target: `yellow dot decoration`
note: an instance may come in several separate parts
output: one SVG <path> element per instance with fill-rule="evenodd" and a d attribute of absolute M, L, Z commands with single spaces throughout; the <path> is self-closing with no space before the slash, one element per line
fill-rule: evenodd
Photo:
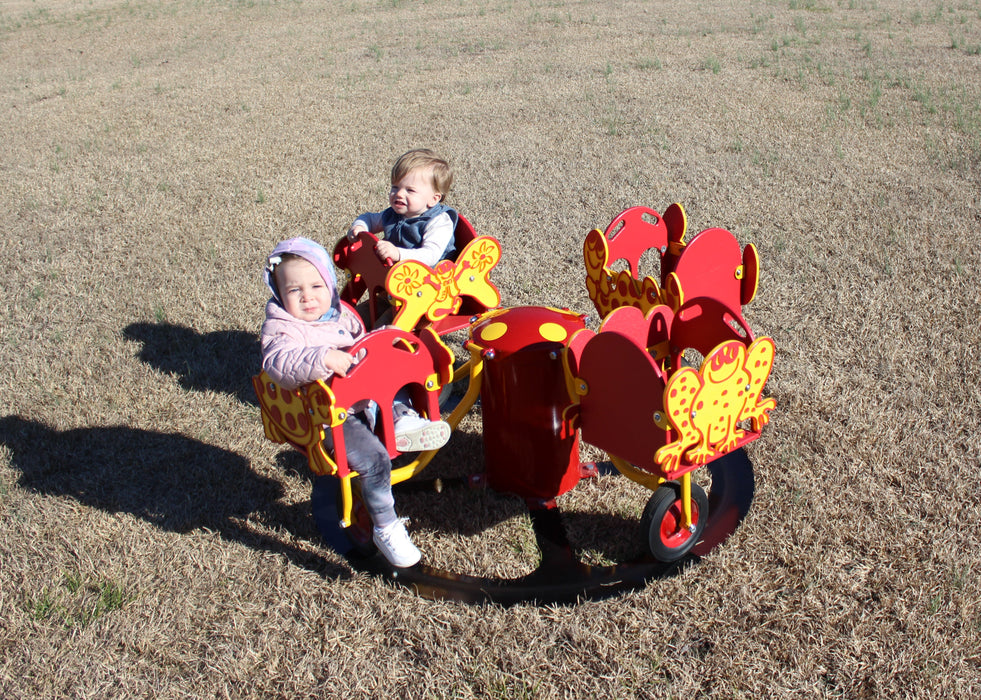
<path fill-rule="evenodd" d="M 496 340 L 506 334 L 508 328 L 506 323 L 500 322 L 491 323 L 481 330 L 480 335 L 481 339 L 488 342 Z"/>
<path fill-rule="evenodd" d="M 539 332 L 542 338 L 549 341 L 558 342 L 564 341 L 567 337 L 567 331 L 560 324 L 548 322 L 542 324 L 539 328 Z"/>

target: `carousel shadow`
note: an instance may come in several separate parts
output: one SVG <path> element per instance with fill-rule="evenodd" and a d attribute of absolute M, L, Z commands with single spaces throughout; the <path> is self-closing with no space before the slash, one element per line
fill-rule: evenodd
<path fill-rule="evenodd" d="M 177 374 L 181 387 L 201 391 L 215 391 L 234 395 L 240 402 L 258 405 L 251 382 L 251 376 L 257 372 L 260 356 L 260 343 L 256 334 L 243 331 L 230 330 L 201 333 L 192 328 L 163 323 L 159 324 L 139 322 L 128 325 L 123 331 L 125 337 L 141 343 L 142 347 L 138 354 L 139 359 L 161 371 Z"/>
<path fill-rule="evenodd" d="M 39 494 L 70 497 L 80 503 L 110 513 L 128 513 L 167 531 L 186 532 L 202 527 L 219 533 L 222 538 L 285 557 L 297 566 L 331 577 L 350 577 L 349 568 L 332 563 L 311 552 L 300 550 L 264 532 L 249 528 L 250 521 L 288 528 L 296 537 L 317 542 L 317 534 L 306 511 L 307 505 L 285 506 L 276 502 L 282 495 L 282 486 L 278 481 L 257 475 L 242 456 L 178 434 L 161 433 L 118 426 L 87 428 L 59 431 L 22 417 L 11 415 L 0 418 L 0 443 L 11 451 L 11 466 L 20 472 L 19 486 Z"/>
<path fill-rule="evenodd" d="M 709 496 L 710 512 L 702 538 L 687 555 L 673 562 L 658 561 L 648 553 L 640 553 L 612 566 L 594 566 L 580 561 L 568 537 L 568 522 L 559 508 L 532 508 L 528 510 L 540 555 L 539 565 L 531 574 L 515 578 L 484 577 L 460 574 L 421 564 L 405 569 L 393 568 L 378 554 L 357 545 L 338 524 L 337 479 L 322 476 L 314 482 L 312 505 L 314 518 L 324 539 L 357 570 L 384 578 L 413 590 L 422 597 L 440 600 L 453 600 L 474 604 L 492 603 L 507 606 L 529 601 L 541 605 L 574 604 L 584 600 L 604 599 L 644 587 L 656 580 L 673 577 L 701 560 L 730 536 L 748 513 L 754 494 L 753 467 L 744 450 L 740 449 L 710 463 L 707 467 L 712 477 L 712 488 Z M 611 525 L 610 517 L 597 514 L 576 514 L 581 526 Z M 621 518 L 617 524 L 626 527 L 637 525 Z"/>

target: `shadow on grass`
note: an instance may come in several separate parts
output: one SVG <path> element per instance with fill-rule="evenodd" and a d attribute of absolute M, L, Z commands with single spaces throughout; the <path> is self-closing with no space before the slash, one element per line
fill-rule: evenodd
<path fill-rule="evenodd" d="M 165 323 L 159 324 L 140 322 L 128 325 L 123 331 L 125 337 L 141 343 L 143 347 L 138 354 L 140 360 L 162 371 L 177 374 L 182 387 L 194 390 L 223 392 L 234 396 L 243 403 L 258 405 L 250 378 L 260 370 L 260 344 L 257 334 L 241 331 L 219 331 L 203 334 L 191 328 Z"/>
<path fill-rule="evenodd" d="M 514 517 L 528 513 L 523 499 L 506 494 L 499 494 L 483 486 L 480 478 L 483 467 L 482 440 L 479 436 L 456 430 L 450 441 L 415 478 L 392 485 L 398 513 L 410 518 L 415 526 L 445 533 L 476 535 Z M 279 471 L 309 479 L 312 487 L 318 481 L 307 465 L 307 458 L 297 450 L 283 450 L 276 455 L 276 463 Z M 407 455 L 396 459 L 395 466 L 403 466 L 411 461 Z M 329 532 L 327 538 L 330 542 L 335 533 Z M 333 477 L 325 477 L 329 482 Z"/>
<path fill-rule="evenodd" d="M 300 550 L 263 531 L 253 528 L 251 522 L 270 529 L 283 527 L 302 540 L 320 542 L 306 504 L 284 505 L 277 501 L 283 494 L 281 483 L 256 474 L 242 456 L 178 434 L 161 433 L 117 426 L 58 431 L 19 416 L 0 417 L 0 443 L 12 451 L 11 465 L 21 472 L 20 486 L 43 495 L 67 496 L 87 506 L 111 513 L 129 513 L 167 531 L 186 532 L 202 527 L 219 533 L 224 539 L 284 556 L 297 566 L 332 577 L 349 577 L 350 571 L 311 552 Z"/>

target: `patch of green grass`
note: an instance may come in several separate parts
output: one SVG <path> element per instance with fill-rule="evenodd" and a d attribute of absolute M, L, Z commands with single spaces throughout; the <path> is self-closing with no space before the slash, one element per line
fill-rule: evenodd
<path fill-rule="evenodd" d="M 571 13 L 566 13 L 562 15 L 556 12 L 549 13 L 545 15 L 537 11 L 532 16 L 530 22 L 534 24 L 547 24 L 556 27 L 560 27 L 572 21 Z"/>
<path fill-rule="evenodd" d="M 612 566 L 619 563 L 600 551 L 595 549 L 585 549 L 577 554 L 580 560 L 585 563 L 592 566 Z"/>
<path fill-rule="evenodd" d="M 538 553 L 538 546 L 533 526 L 529 517 L 521 517 L 516 524 L 516 536 L 511 542 L 511 548 L 518 556 L 535 555 Z"/>
<path fill-rule="evenodd" d="M 638 59 L 635 64 L 639 70 L 662 70 L 662 64 L 659 58 L 654 57 L 652 58 L 646 58 Z"/>
<path fill-rule="evenodd" d="M 60 585 L 55 587 L 47 586 L 41 589 L 40 593 L 27 602 L 28 611 L 34 619 L 40 621 L 55 620 L 69 628 L 85 628 L 96 620 L 123 607 L 136 597 L 125 592 L 121 586 L 112 580 L 87 581 L 77 572 L 68 572 L 63 575 Z"/>
<path fill-rule="evenodd" d="M 877 114 L 877 108 L 882 97 L 882 87 L 880 82 L 873 80 L 870 89 L 867 99 L 860 104 L 859 109 L 862 116 L 867 118 L 874 114 Z M 877 120 L 881 125 L 881 118 Z"/>
<path fill-rule="evenodd" d="M 603 120 L 603 124 L 605 129 L 605 133 L 609 136 L 616 136 L 620 135 L 624 124 L 624 116 L 618 112 L 615 107 L 611 107 L 608 111 L 608 115 Z"/>
<path fill-rule="evenodd" d="M 71 593 L 76 593 L 82 586 L 82 580 L 80 575 L 76 572 L 69 572 L 64 574 L 63 580 L 65 588 Z"/>
<path fill-rule="evenodd" d="M 883 249 L 883 271 L 886 277 L 893 277 L 893 271 L 890 257 L 887 249 Z"/>
<path fill-rule="evenodd" d="M 55 599 L 50 589 L 46 587 L 41 590 L 37 597 L 30 602 L 29 609 L 32 616 L 37 620 L 44 620 L 49 618 L 57 608 Z"/>
<path fill-rule="evenodd" d="M 855 37 L 855 41 L 858 43 L 863 54 L 868 58 L 872 58 L 873 49 L 872 42 L 869 38 L 864 36 L 859 32 Z"/>
<path fill-rule="evenodd" d="M 510 700 L 535 698 L 539 696 L 539 692 L 543 679 L 539 678 L 533 681 L 527 679 L 523 677 L 498 671 L 496 676 L 488 684 L 488 697 L 505 699 Z"/>
<path fill-rule="evenodd" d="M 833 70 L 829 64 L 822 62 L 817 62 L 815 68 L 818 76 L 824 84 L 830 87 L 835 86 L 836 78 Z"/>
<path fill-rule="evenodd" d="M 766 29 L 769 22 L 773 17 L 772 13 L 765 15 L 758 15 L 751 12 L 752 22 L 751 34 L 758 34 L 762 32 Z"/>
<path fill-rule="evenodd" d="M 963 34 L 951 34 L 951 48 L 955 50 L 960 51 L 968 55 L 975 56 L 981 54 L 981 43 L 975 42 L 969 42 Z"/>
<path fill-rule="evenodd" d="M 926 113 L 931 114 L 936 114 L 937 110 L 936 104 L 934 103 L 933 92 L 930 88 L 921 83 L 917 83 L 912 90 L 912 96 L 915 101 L 920 104 Z"/>

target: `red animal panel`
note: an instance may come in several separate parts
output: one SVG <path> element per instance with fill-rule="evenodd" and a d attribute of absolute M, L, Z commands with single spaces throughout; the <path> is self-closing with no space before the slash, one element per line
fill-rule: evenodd
<path fill-rule="evenodd" d="M 645 348 L 634 339 L 614 331 L 607 330 L 599 333 L 586 344 L 579 362 L 580 424 L 584 440 L 645 470 L 656 472 L 655 452 L 667 441 L 663 402 L 666 376 L 660 365 Z"/>

